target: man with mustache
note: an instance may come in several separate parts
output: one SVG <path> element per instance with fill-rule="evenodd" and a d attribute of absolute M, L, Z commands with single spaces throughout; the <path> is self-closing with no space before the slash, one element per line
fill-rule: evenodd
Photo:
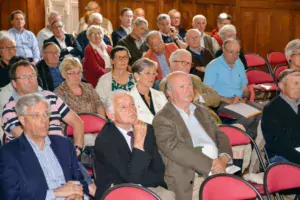
<path fill-rule="evenodd" d="M 193 84 L 189 75 L 181 71 L 177 71 L 167 75 L 165 93 L 169 97 L 169 101 L 165 106 L 154 118 L 153 123 L 157 144 L 166 166 L 165 179 L 169 190 L 175 192 L 177 200 L 199 200 L 199 189 L 201 184 L 209 174 L 224 173 L 227 164 L 232 161 L 232 151 L 230 145 L 229 140 L 225 134 L 221 132 L 205 106 L 192 103 L 194 96 Z"/>

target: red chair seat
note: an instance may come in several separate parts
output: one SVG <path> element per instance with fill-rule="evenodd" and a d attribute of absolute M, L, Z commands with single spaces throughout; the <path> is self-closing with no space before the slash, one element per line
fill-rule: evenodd
<path fill-rule="evenodd" d="M 264 195 L 265 193 L 264 189 L 264 185 L 263 184 L 259 184 L 252 182 L 249 183 L 256 188 L 261 195 Z"/>

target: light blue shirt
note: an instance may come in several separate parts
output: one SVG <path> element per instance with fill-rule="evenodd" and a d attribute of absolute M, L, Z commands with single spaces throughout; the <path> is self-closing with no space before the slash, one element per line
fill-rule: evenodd
<path fill-rule="evenodd" d="M 171 71 L 166 58 L 164 54 L 164 53 L 160 55 L 155 54 L 156 58 L 157 58 L 159 63 L 162 70 L 162 78 L 166 77 Z"/>
<path fill-rule="evenodd" d="M 211 87 L 217 91 L 219 95 L 224 97 L 231 98 L 235 96 L 242 97 L 243 93 L 243 87 L 247 85 L 248 83 L 243 63 L 241 62 L 239 58 L 236 60 L 233 67 L 230 67 L 225 60 L 223 55 L 211 61 L 206 67 L 205 74 L 205 75 L 203 83 L 208 86 Z"/>
<path fill-rule="evenodd" d="M 25 135 L 31 146 L 39 162 L 45 177 L 48 187 L 47 193 L 46 196 L 46 200 L 61 200 L 66 198 L 55 198 L 54 192 L 53 190 L 65 184 L 66 183 L 63 171 L 58 160 L 53 151 L 50 145 L 52 143 L 47 135 L 45 138 L 44 150 L 42 150 L 25 134 Z"/>
<path fill-rule="evenodd" d="M 27 30 L 23 30 L 22 34 L 21 32 L 20 34 L 17 29 L 13 28 L 12 28 L 8 30 L 8 31 L 15 39 L 17 47 L 17 56 L 22 56 L 27 58 L 31 58 L 36 62 L 40 60 L 40 53 L 37 40 L 34 34 L 31 32 Z"/>

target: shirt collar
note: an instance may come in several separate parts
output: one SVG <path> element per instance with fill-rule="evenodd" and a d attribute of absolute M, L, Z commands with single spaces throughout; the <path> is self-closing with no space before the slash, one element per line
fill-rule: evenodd
<path fill-rule="evenodd" d="M 38 145 L 31 140 L 26 134 L 26 133 L 24 134 L 26 138 L 29 142 L 31 146 L 33 149 L 41 151 Z M 44 139 L 45 141 L 44 145 L 44 149 L 48 148 L 51 144 L 51 140 L 50 140 L 48 135 L 46 135 Z"/>
<path fill-rule="evenodd" d="M 122 28 L 124 29 L 126 33 L 130 33 L 131 31 L 131 27 L 125 28 L 125 27 L 121 25 Z"/>
<path fill-rule="evenodd" d="M 177 106 L 173 103 L 172 102 L 173 105 L 180 114 L 181 115 L 187 115 L 187 113 L 183 110 Z M 192 114 L 193 115 L 196 108 L 196 106 L 192 103 L 190 103 L 189 108 L 190 114 Z"/>
<path fill-rule="evenodd" d="M 190 50 L 196 54 L 201 55 L 202 46 L 201 48 L 200 46 L 200 51 L 199 52 L 191 47 L 189 47 Z"/>
<path fill-rule="evenodd" d="M 116 125 L 115 125 L 122 134 L 127 136 L 127 133 L 130 131 L 133 131 L 132 125 L 131 127 L 129 131 L 128 131 Z"/>
<path fill-rule="evenodd" d="M 13 99 L 16 101 L 20 98 L 19 94 L 17 93 L 15 89 L 14 90 L 12 94 Z M 44 90 L 39 86 L 38 85 L 37 93 L 41 95 L 43 95 L 42 91 Z"/>
<path fill-rule="evenodd" d="M 298 99 L 296 100 L 296 104 L 295 104 L 289 99 L 281 92 L 280 95 L 281 98 L 285 100 L 288 104 L 294 107 L 298 106 L 297 107 L 300 105 L 300 99 Z"/>
<path fill-rule="evenodd" d="M 165 36 L 169 36 L 169 34 L 166 34 L 160 31 L 158 31 L 162 34 L 161 35 Z"/>
<path fill-rule="evenodd" d="M 224 67 L 226 67 L 231 70 L 232 69 L 235 67 L 235 64 L 237 60 L 235 62 L 233 65 L 233 67 L 230 67 L 228 63 L 226 61 L 223 54 L 220 56 L 221 61 L 224 65 Z"/>

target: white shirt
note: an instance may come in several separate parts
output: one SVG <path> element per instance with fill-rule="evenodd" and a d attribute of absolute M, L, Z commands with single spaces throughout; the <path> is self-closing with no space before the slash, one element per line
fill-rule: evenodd
<path fill-rule="evenodd" d="M 62 49 L 68 48 L 67 47 L 67 46 L 65 42 L 65 35 L 63 39 L 64 40 L 61 40 L 55 37 L 55 38 L 59 44 Z"/>
<path fill-rule="evenodd" d="M 205 48 L 204 37 L 205 33 L 202 33 L 200 39 L 200 46 Z"/>
<path fill-rule="evenodd" d="M 94 44 L 95 43 L 90 42 L 91 45 L 93 49 L 95 49 L 100 55 L 104 61 L 105 63 L 105 69 L 112 69 L 112 67 L 109 54 L 108 54 L 106 49 L 107 47 L 107 46 L 102 40 L 101 45 L 104 50 L 103 50 Z"/>
<path fill-rule="evenodd" d="M 127 130 L 121 128 L 116 125 L 116 126 L 120 132 L 121 132 L 125 139 L 128 145 L 130 150 L 132 151 L 131 142 L 131 137 L 128 135 L 126 134 L 130 131 L 133 131 L 132 126 L 131 128 L 128 132 Z"/>
<path fill-rule="evenodd" d="M 44 28 L 40 31 L 39 31 L 37 35 L 37 39 L 40 51 L 41 52 L 42 52 L 42 48 L 43 46 L 44 40 L 48 39 L 53 36 L 53 34 L 49 28 L 47 27 Z"/>
<path fill-rule="evenodd" d="M 127 34 L 128 36 L 130 34 L 132 30 L 131 31 L 131 27 L 127 28 L 126 28 L 123 26 L 121 26 L 125 31 Z"/>

